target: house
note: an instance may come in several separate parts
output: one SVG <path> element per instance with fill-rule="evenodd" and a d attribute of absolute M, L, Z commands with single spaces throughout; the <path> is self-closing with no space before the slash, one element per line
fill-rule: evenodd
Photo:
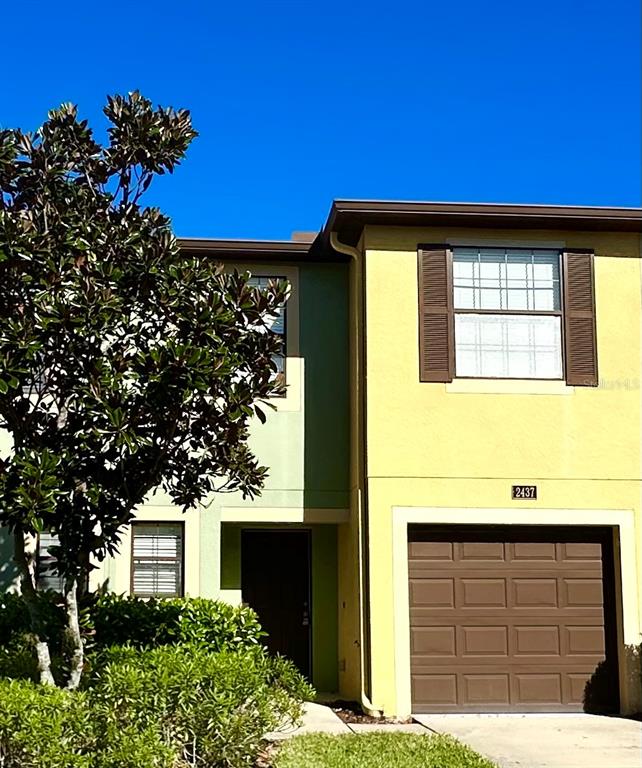
<path fill-rule="evenodd" d="M 253 447 L 271 472 L 263 496 L 250 503 L 230 494 L 215 497 L 209 506 L 183 515 L 159 493 L 141 508 L 116 557 L 104 563 L 93 578 L 119 592 L 203 595 L 256 606 L 274 649 L 288 654 L 321 690 L 362 701 L 367 708 L 402 717 L 414 712 L 634 712 L 642 708 L 638 653 L 642 636 L 642 470 L 641 425 L 642 209 L 366 201 L 336 201 L 320 234 L 285 242 L 182 240 L 183 249 L 250 269 L 256 280 L 285 276 L 293 290 L 277 331 L 284 334 L 286 396 L 275 401 L 276 411 L 253 432 Z"/>

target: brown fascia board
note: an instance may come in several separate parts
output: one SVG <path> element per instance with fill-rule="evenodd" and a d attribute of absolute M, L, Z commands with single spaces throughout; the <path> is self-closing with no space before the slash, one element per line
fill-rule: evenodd
<path fill-rule="evenodd" d="M 313 242 L 293 241 L 249 240 L 197 238 L 178 238 L 179 246 L 183 252 L 194 255 L 207 255 L 222 261 L 249 262 L 253 261 L 286 262 L 345 261 L 346 257 L 324 246 L 318 235 Z"/>
<path fill-rule="evenodd" d="M 324 231 L 325 240 L 329 238 L 329 233 L 333 231 L 337 233 L 339 240 L 349 245 L 356 245 L 365 225 L 429 227 L 434 226 L 488 227 L 519 229 L 555 229 L 642 232 L 642 208 L 561 206 L 548 205 L 423 202 L 372 200 L 334 200 Z"/>
<path fill-rule="evenodd" d="M 222 258 L 263 258 L 269 256 L 279 258 L 296 258 L 307 254 L 310 248 L 310 243 L 306 243 L 286 241 L 271 241 L 195 238 L 178 238 L 178 242 L 182 251 L 192 254 L 208 254 Z"/>

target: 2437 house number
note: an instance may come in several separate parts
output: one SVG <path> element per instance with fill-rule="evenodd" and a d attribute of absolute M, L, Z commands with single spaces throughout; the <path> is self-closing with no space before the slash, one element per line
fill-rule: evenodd
<path fill-rule="evenodd" d="M 537 499 L 537 486 L 533 485 L 512 485 L 512 499 L 524 499 L 533 500 Z"/>

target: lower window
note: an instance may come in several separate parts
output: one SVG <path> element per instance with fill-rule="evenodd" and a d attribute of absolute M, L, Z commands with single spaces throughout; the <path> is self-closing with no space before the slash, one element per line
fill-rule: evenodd
<path fill-rule="evenodd" d="M 456 370 L 458 376 L 466 377 L 559 379 L 563 377 L 562 359 L 561 317 L 548 315 L 472 314 L 456 314 L 455 321 Z"/>
<path fill-rule="evenodd" d="M 184 532 L 182 523 L 132 523 L 132 567 L 131 590 L 134 595 L 145 597 L 177 597 L 183 595 L 183 564 Z"/>
<path fill-rule="evenodd" d="M 56 560 L 55 556 L 51 552 L 51 547 L 60 545 L 57 535 L 47 532 L 43 532 L 39 534 L 37 554 L 37 575 L 36 582 L 38 590 L 53 590 L 57 592 L 63 592 L 63 577 L 57 573 L 55 568 Z"/>

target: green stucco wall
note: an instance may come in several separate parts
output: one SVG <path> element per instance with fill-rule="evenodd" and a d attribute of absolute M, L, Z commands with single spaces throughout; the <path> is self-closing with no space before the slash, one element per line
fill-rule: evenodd
<path fill-rule="evenodd" d="M 333 692 L 338 690 L 337 612 L 337 529 L 335 525 L 322 525 L 308 526 L 287 526 L 311 530 L 311 581 L 312 605 L 312 681 L 317 690 L 323 692 Z M 221 589 L 241 590 L 241 533 L 243 526 L 231 523 L 222 525 L 221 536 Z M 279 526 L 270 526 L 252 525 L 253 530 L 259 527 L 279 528 Z"/>
<path fill-rule="evenodd" d="M 303 445 L 304 505 L 308 508 L 347 508 L 349 504 L 349 445 L 348 298 L 348 266 L 343 264 L 311 264 L 300 267 L 299 289 L 300 293 L 300 349 L 304 362 L 304 424 Z"/>
<path fill-rule="evenodd" d="M 347 317 L 348 279 L 347 266 L 342 264 L 306 264 L 298 267 L 298 301 L 299 313 L 298 354 L 303 366 L 302 399 L 300 410 L 267 411 L 267 424 L 255 423 L 249 442 L 260 461 L 269 468 L 269 476 L 260 497 L 255 501 L 243 501 L 237 494 L 221 495 L 214 500 L 215 505 L 249 507 L 347 508 L 349 504 L 349 420 L 348 321 Z M 288 359 L 288 365 L 294 366 L 296 361 Z M 294 332 L 289 324 L 288 333 Z"/>
<path fill-rule="evenodd" d="M 338 643 L 337 574 L 337 528 L 333 525 L 320 525 L 312 528 L 312 574 L 311 578 L 312 596 L 312 630 L 313 683 L 320 692 L 333 692 L 338 690 Z"/>

